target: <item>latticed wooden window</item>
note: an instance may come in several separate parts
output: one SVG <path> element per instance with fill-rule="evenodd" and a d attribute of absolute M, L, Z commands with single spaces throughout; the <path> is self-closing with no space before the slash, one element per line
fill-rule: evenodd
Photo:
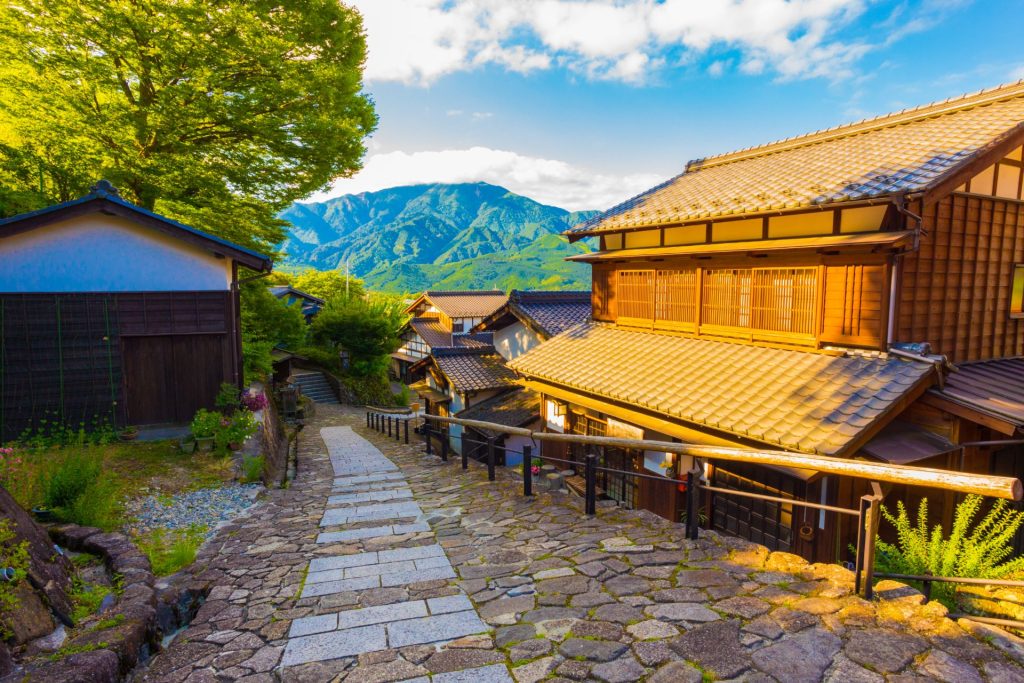
<path fill-rule="evenodd" d="M 750 327 L 750 314 L 752 269 L 713 269 L 705 271 L 703 281 L 703 301 L 702 324 L 735 327 Z"/>
<path fill-rule="evenodd" d="M 618 298 L 618 315 L 622 318 L 629 318 L 645 320 L 652 320 L 654 315 L 654 292 L 655 270 L 623 270 L 618 272 L 618 280 L 615 294 Z"/>
<path fill-rule="evenodd" d="M 815 268 L 755 269 L 753 273 L 752 319 L 751 326 L 756 329 L 807 334 L 813 334 L 817 272 Z"/>
<path fill-rule="evenodd" d="M 813 268 L 798 268 L 714 269 L 706 271 L 704 278 L 702 323 L 710 325 L 749 328 L 757 330 L 803 334 L 813 334 L 817 277 L 817 269 Z"/>
<path fill-rule="evenodd" d="M 696 289 L 697 275 L 695 268 L 688 270 L 658 270 L 656 274 L 655 313 L 655 320 L 682 323 L 693 323 L 696 319 L 696 311 L 697 293 Z"/>

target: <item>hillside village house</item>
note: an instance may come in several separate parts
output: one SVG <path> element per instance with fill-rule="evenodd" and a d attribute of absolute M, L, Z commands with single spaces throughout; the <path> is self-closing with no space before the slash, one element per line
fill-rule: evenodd
<path fill-rule="evenodd" d="M 242 383 L 242 367 L 238 288 L 240 268 L 269 273 L 270 258 L 125 202 L 108 182 L 101 181 L 79 199 L 0 221 L 0 440 L 0 444 L 47 420 L 60 420 L 76 428 L 82 421 L 90 428 L 95 420 L 120 426 L 188 422 L 199 407 L 212 407 L 221 382 Z"/>
<path fill-rule="evenodd" d="M 278 299 L 283 301 L 289 306 L 297 304 L 301 307 L 302 313 L 307 323 L 311 323 L 313 318 L 318 314 L 325 304 L 324 299 L 315 296 L 287 285 L 277 285 L 268 287 L 269 292 Z"/>
<path fill-rule="evenodd" d="M 690 163 L 678 176 L 569 231 L 570 240 L 598 237 L 600 249 L 574 258 L 592 264 L 592 320 L 543 343 L 510 363 L 525 385 L 543 395 L 541 415 L 547 429 L 584 434 L 652 438 L 788 451 L 1015 476 L 1024 475 L 1024 447 L 999 442 L 1024 437 L 1024 156 L 1024 87 L 1022 83 Z M 725 495 L 713 495 L 704 508 L 710 527 L 821 561 L 847 560 L 853 523 L 832 513 Z M 850 507 L 866 487 L 863 483 L 802 470 L 709 462 L 705 471 L 713 485 Z M 679 519 L 681 498 L 672 480 L 661 486 L 608 475 L 601 487 L 621 503 Z M 608 450 L 606 465 L 634 471 L 658 469 L 660 454 Z M 953 498 L 934 491 L 928 498 L 935 515 L 949 527 Z M 917 500 L 897 486 L 888 499 Z"/>
<path fill-rule="evenodd" d="M 468 333 L 470 329 L 505 303 L 508 297 L 504 292 L 493 290 L 478 291 L 425 291 L 408 306 L 406 313 L 412 317 L 401 333 L 403 344 L 395 353 L 391 354 L 392 362 L 391 372 L 395 377 L 407 382 L 413 381 L 410 371 L 411 367 L 429 356 L 433 348 L 447 348 L 455 346 L 479 347 L 481 341 L 489 343 L 490 337 L 478 338 Z"/>
<path fill-rule="evenodd" d="M 506 303 L 472 328 L 471 332 L 492 334 L 493 349 L 506 361 L 511 361 L 550 338 L 589 319 L 591 313 L 590 292 L 557 291 L 553 292 L 512 290 Z M 518 387 L 461 411 L 457 416 L 462 418 L 494 423 L 512 427 L 539 428 L 540 397 L 535 391 Z M 502 465 L 511 466 L 520 465 L 524 446 L 535 447 L 531 439 L 519 436 L 509 436 L 484 430 L 467 429 L 467 439 L 481 445 L 489 438 L 496 439 Z"/>

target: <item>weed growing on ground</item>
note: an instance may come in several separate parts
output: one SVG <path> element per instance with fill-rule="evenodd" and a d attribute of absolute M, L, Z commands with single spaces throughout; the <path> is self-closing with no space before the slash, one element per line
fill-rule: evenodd
<path fill-rule="evenodd" d="M 136 540 L 139 546 L 149 559 L 155 576 L 168 576 L 193 563 L 199 548 L 205 540 L 206 527 L 201 525 L 193 525 L 186 529 L 172 532 L 162 528 L 155 529 Z"/>
<path fill-rule="evenodd" d="M 15 536 L 10 520 L 6 519 L 0 519 L 0 568 L 12 568 L 14 572 L 13 580 L 0 580 L 0 640 L 11 637 L 11 631 L 8 622 L 9 615 L 18 607 L 18 601 L 14 591 L 18 581 L 24 580 L 26 576 L 29 562 L 28 555 L 28 542 L 13 543 Z"/>
<path fill-rule="evenodd" d="M 63 451 L 50 467 L 41 470 L 40 477 L 44 503 L 61 520 L 85 526 L 92 526 L 107 530 L 113 529 L 119 522 L 116 482 L 108 477 L 101 477 L 103 463 L 82 448 Z"/>
<path fill-rule="evenodd" d="M 104 599 L 113 592 L 110 587 L 85 582 L 75 576 L 72 581 L 72 589 L 70 596 L 72 603 L 72 620 L 77 624 L 97 612 Z"/>
<path fill-rule="evenodd" d="M 243 479 L 241 480 L 245 483 L 261 482 L 264 466 L 264 456 L 243 456 L 242 465 Z"/>

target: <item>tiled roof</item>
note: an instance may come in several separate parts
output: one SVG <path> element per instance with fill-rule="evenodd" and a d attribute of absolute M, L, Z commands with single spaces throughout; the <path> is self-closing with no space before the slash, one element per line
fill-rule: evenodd
<path fill-rule="evenodd" d="M 884 358 L 848 357 L 698 339 L 648 332 L 622 330 L 611 325 L 591 322 L 579 326 L 541 344 L 509 364 L 521 374 L 603 398 L 624 402 L 682 421 L 796 451 L 832 455 L 844 454 L 869 427 L 888 414 L 898 400 L 923 383 L 932 381 L 935 371 L 930 363 Z"/>
<path fill-rule="evenodd" d="M 423 339 L 426 344 L 432 348 L 452 346 L 452 335 L 450 331 L 444 327 L 436 317 L 424 317 L 422 318 L 415 318 L 410 321 L 410 325 L 415 332 Z"/>
<path fill-rule="evenodd" d="M 414 331 L 418 334 L 431 349 L 459 347 L 474 348 L 484 348 L 492 346 L 493 338 L 492 333 L 453 334 L 435 317 L 412 318 L 410 325 Z"/>
<path fill-rule="evenodd" d="M 433 354 L 434 361 L 439 369 L 452 383 L 458 391 L 462 392 L 510 387 L 515 385 L 516 376 L 506 365 L 504 359 L 489 349 L 448 348 L 450 349 L 436 349 Z"/>
<path fill-rule="evenodd" d="M 540 398 L 538 393 L 521 388 L 506 392 L 461 411 L 457 416 L 461 418 L 495 423 L 512 427 L 523 427 L 534 421 L 539 419 Z"/>
<path fill-rule="evenodd" d="M 568 329 L 588 320 L 591 315 L 591 293 L 587 291 L 546 292 L 513 290 L 509 300 L 509 307 L 522 317 L 528 318 L 534 326 L 549 337 L 555 336 Z"/>
<path fill-rule="evenodd" d="M 934 389 L 933 392 L 945 398 L 1017 425 L 1019 429 L 1024 429 L 1024 358 L 1005 358 L 992 360 L 958 364 L 957 371 L 949 374 L 942 389 Z"/>
<path fill-rule="evenodd" d="M 699 220 L 878 197 L 898 193 L 920 191 L 981 152 L 1024 122 L 1024 81 L 1007 86 L 740 151 L 690 162 L 683 173 L 571 229 L 569 233 L 588 233 Z"/>
<path fill-rule="evenodd" d="M 435 307 L 451 318 L 478 317 L 486 317 L 502 306 L 507 301 L 507 296 L 504 292 L 497 290 L 487 291 L 426 291 L 423 296 Z"/>

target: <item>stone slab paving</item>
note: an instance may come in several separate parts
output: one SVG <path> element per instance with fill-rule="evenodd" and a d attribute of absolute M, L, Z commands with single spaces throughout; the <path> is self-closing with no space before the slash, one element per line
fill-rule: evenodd
<path fill-rule="evenodd" d="M 1024 642 L 993 628 L 947 618 L 944 607 L 895 582 L 879 583 L 879 600 L 866 602 L 853 594 L 852 574 L 834 565 L 811 565 L 793 556 L 707 532 L 696 542 L 685 541 L 682 528 L 647 513 L 602 506 L 593 520 L 583 516 L 579 499 L 545 492 L 524 500 L 518 480 L 503 469 L 492 484 L 476 463 L 463 473 L 456 458 L 447 463 L 365 429 L 365 415 L 357 409 L 318 407 L 318 415 L 300 436 L 298 477 L 289 489 L 269 492 L 265 504 L 220 531 L 203 550 L 188 580 L 210 595 L 192 624 L 137 677 L 148 681 L 310 681 L 475 683 L 548 681 L 661 682 L 716 680 L 819 682 L 1024 681 Z M 329 496 L 410 488 L 423 516 L 418 520 L 368 520 L 321 528 Z M 457 577 L 304 596 L 305 588 L 341 580 L 375 579 L 387 574 L 345 578 L 345 569 L 436 559 L 439 545 Z M 333 459 L 349 476 L 336 477 L 325 442 L 338 441 L 346 430 L 318 433 L 321 427 L 352 427 L 398 468 L 381 475 L 350 457 Z M 420 628 L 417 620 L 440 619 L 456 625 L 473 614 L 494 632 L 405 645 L 403 638 L 445 638 Z M 299 640 L 331 658 L 295 665 L 282 659 L 287 646 Z M 340 570 L 341 578 L 309 582 L 313 574 Z M 413 547 L 416 556 L 384 553 Z"/>

